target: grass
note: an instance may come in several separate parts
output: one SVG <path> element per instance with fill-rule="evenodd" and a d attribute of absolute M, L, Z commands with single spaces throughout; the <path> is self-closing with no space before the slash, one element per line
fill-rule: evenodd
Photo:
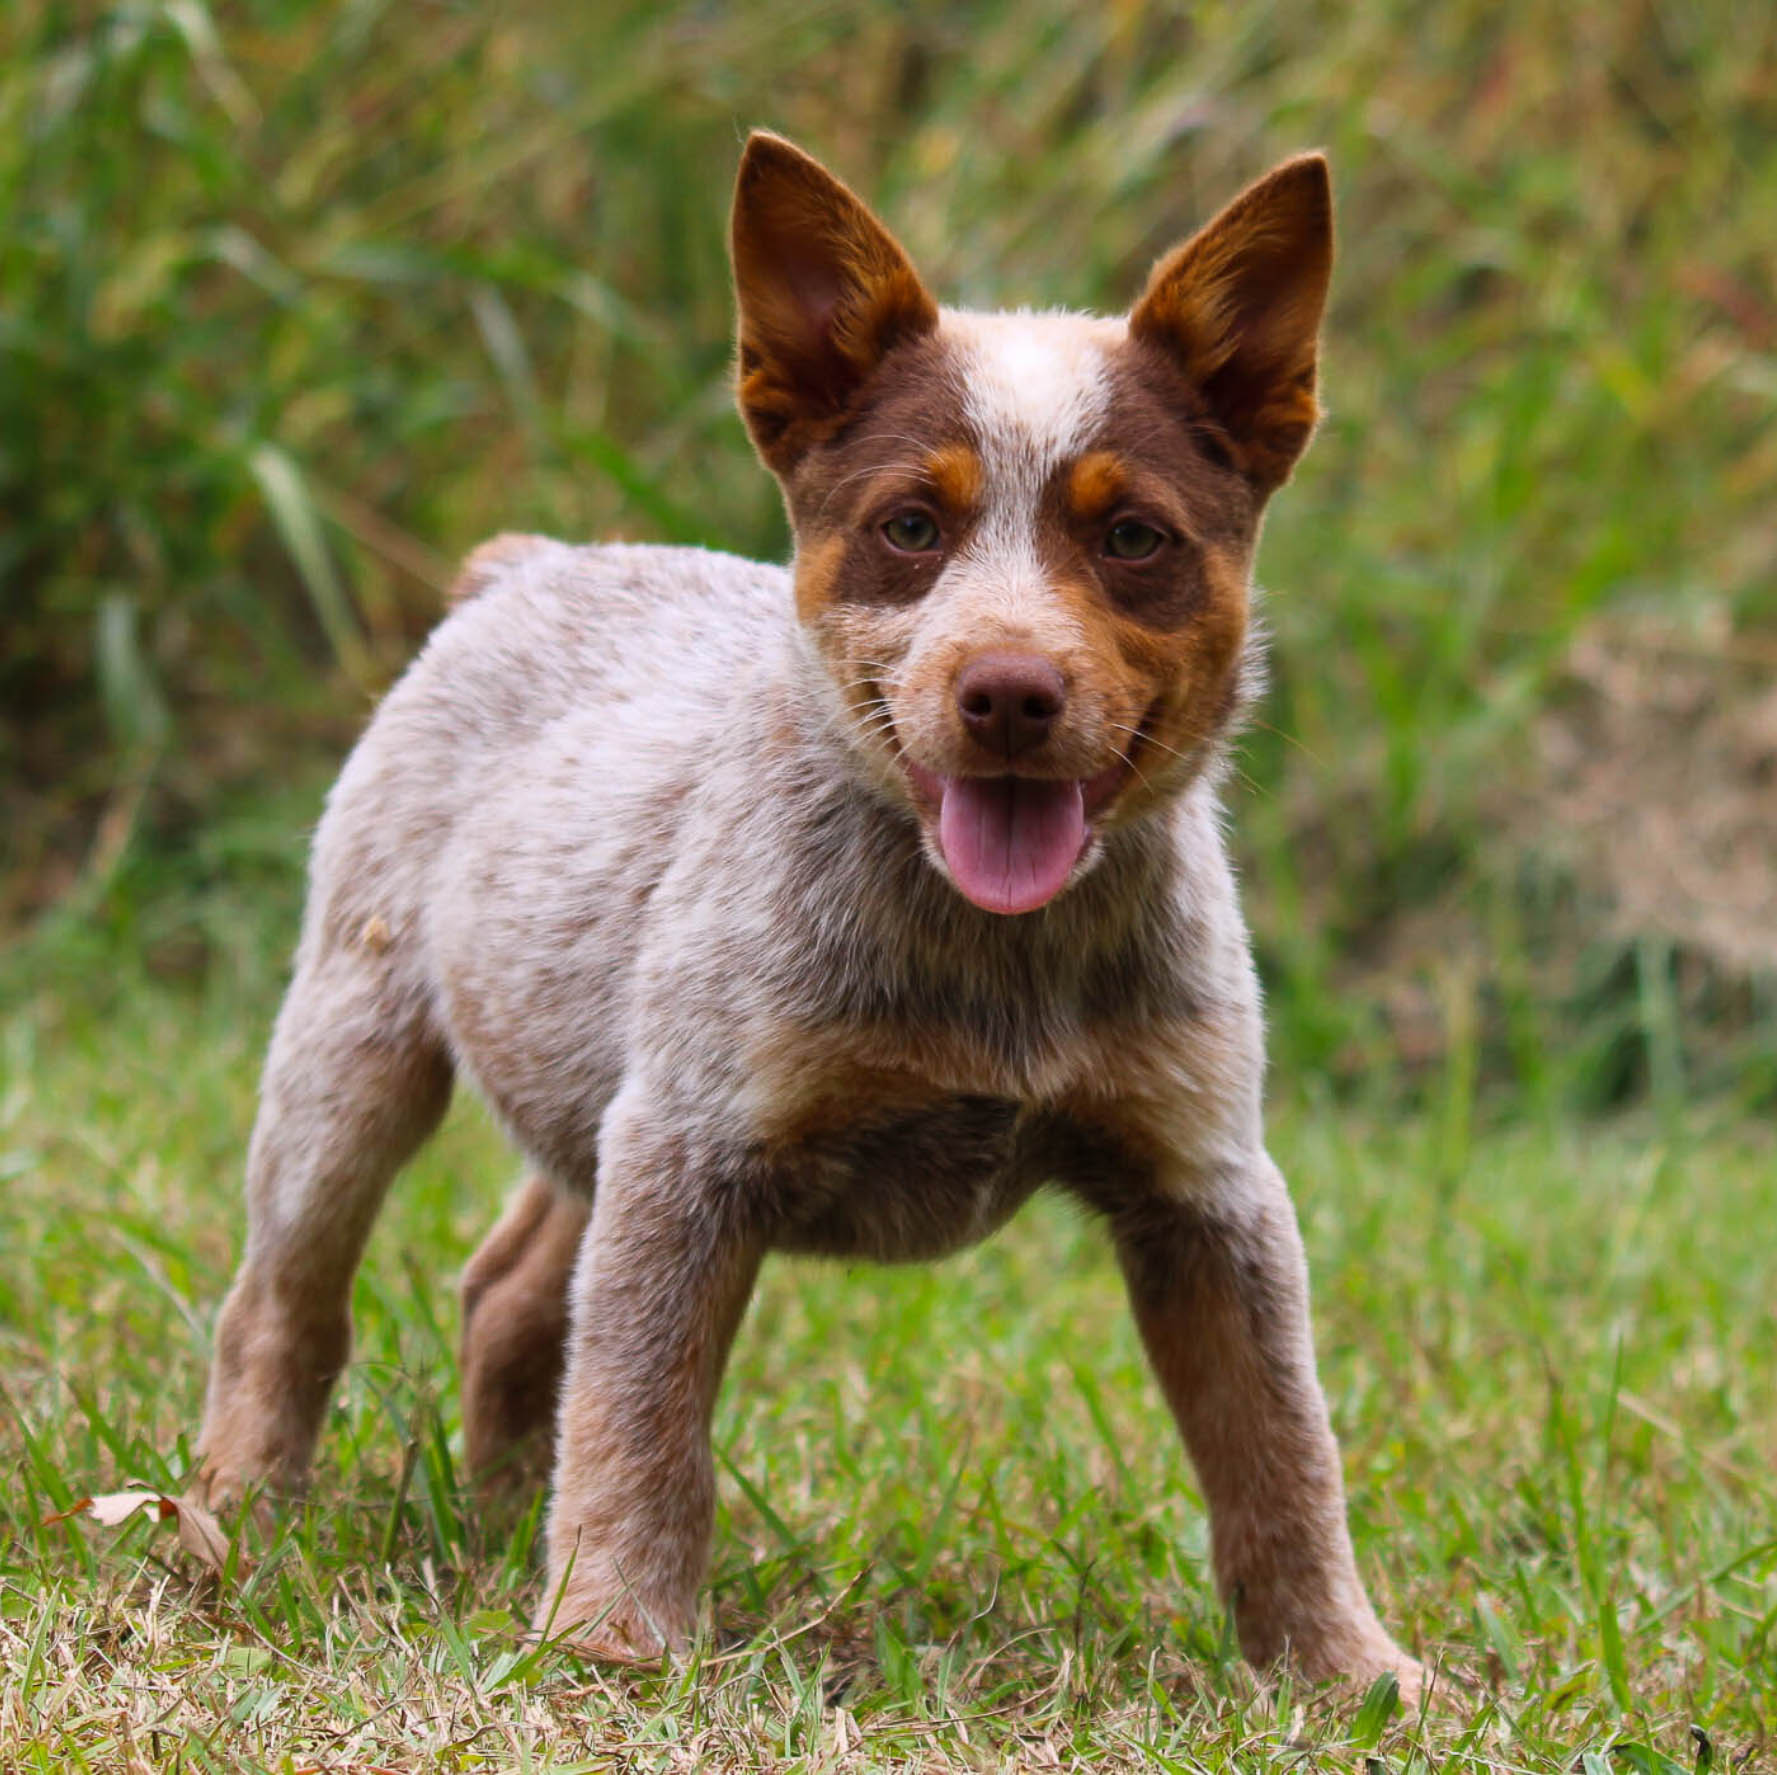
<path fill-rule="evenodd" d="M 1533 1119 L 1477 1129 L 1450 1115 L 1369 1123 L 1280 1078 L 1273 1145 L 1295 1181 L 1314 1268 L 1324 1373 L 1344 1446 L 1360 1563 L 1394 1628 L 1471 1687 L 1418 1719 L 1386 1718 L 1386 1698 L 1261 1692 L 1236 1659 L 1204 1569 L 1205 1523 L 1096 1227 L 1041 1203 L 990 1246 L 950 1265 L 891 1270 L 777 1262 L 768 1268 L 718 1412 L 722 1498 L 705 1633 L 688 1665 L 620 1676 L 523 1642 L 536 1576 L 536 1505 L 483 1520 L 458 1478 L 452 1279 L 512 1177 L 512 1161 L 480 1111 L 466 1103 L 396 1191 L 357 1290 L 359 1344 L 325 1437 L 312 1502 L 213 1588 L 147 1523 L 113 1533 L 44 1519 L 88 1491 L 180 1482 L 199 1408 L 209 1323 L 239 1239 L 238 1173 L 269 997 L 215 984 L 206 998 L 125 975 L 101 1001 L 49 986 L 6 1019 L 0 1097 L 0 1666 L 0 1762 L 9 1769 L 880 1768 L 1082 1767 L 1573 1770 L 1691 1767 L 1697 1727 L 1723 1769 L 1769 1767 L 1777 1705 L 1777 1320 L 1765 1223 L 1776 1152 L 1768 1128 L 1690 1118 L 1583 1130 Z"/>

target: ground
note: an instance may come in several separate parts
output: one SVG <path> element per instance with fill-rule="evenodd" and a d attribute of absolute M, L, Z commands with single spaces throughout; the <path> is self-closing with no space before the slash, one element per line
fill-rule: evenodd
<path fill-rule="evenodd" d="M 7 1769 L 890 1768 L 1657 1768 L 1771 1768 L 1777 1700 L 1777 1344 L 1768 1205 L 1777 1149 L 1745 1120 L 1477 1125 L 1459 1088 L 1441 1109 L 1393 1123 L 1316 1099 L 1299 1079 L 1274 1082 L 1274 1149 L 1295 1182 L 1313 1266 L 1323 1368 L 1344 1450 L 1360 1564 L 1395 1632 L 1452 1678 L 1448 1696 L 1405 1718 L 1383 1696 L 1262 1690 L 1235 1657 L 1205 1570 L 1205 1519 L 1141 1356 L 1099 1230 L 1059 1203 L 1039 1203 L 991 1245 L 949 1265 L 895 1269 L 774 1263 L 741 1340 L 717 1422 L 722 1498 L 704 1635 L 692 1660 L 656 1673 L 616 1674 L 522 1640 L 536 1573 L 536 1507 L 478 1516 L 457 1478 L 453 1276 L 514 1174 L 497 1134 L 467 1100 L 394 1196 L 358 1287 L 359 1347 L 324 1439 L 311 1503 L 214 1585 L 152 1524 L 42 1523 L 82 1495 L 137 1481 L 174 1488 L 189 1466 L 210 1323 L 240 1237 L 239 1171 L 267 1005 L 141 982 L 96 1010 L 49 990 L 7 1014 L 0 1096 L 0 1568 L 0 1760 Z"/>

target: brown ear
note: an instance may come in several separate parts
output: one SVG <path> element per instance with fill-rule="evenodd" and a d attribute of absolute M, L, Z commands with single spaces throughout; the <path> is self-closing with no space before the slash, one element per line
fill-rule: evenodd
<path fill-rule="evenodd" d="M 810 157 L 779 136 L 756 131 L 748 140 L 739 168 L 731 231 L 739 333 L 738 394 L 740 409 L 762 458 L 779 475 L 788 472 L 812 444 L 834 428 L 884 355 L 898 343 L 934 330 L 939 311 L 903 251 L 863 202 Z"/>
<path fill-rule="evenodd" d="M 1200 231 L 1158 263 L 1129 320 L 1132 336 L 1163 347 L 1186 373 L 1231 439 L 1243 469 L 1267 491 L 1283 482 L 1307 443 L 1319 413 L 1315 395 L 1318 332 L 1330 278 L 1333 248 L 1330 179 L 1325 157 L 1313 153 L 1286 161 L 1236 199 Z"/>

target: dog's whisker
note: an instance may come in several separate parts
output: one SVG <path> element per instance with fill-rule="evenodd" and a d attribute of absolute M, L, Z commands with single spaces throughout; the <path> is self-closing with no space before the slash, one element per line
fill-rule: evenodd
<path fill-rule="evenodd" d="M 856 441 L 861 445 L 881 443 L 903 442 L 913 446 L 917 449 L 930 451 L 932 440 L 903 432 L 877 431 L 866 434 Z"/>
<path fill-rule="evenodd" d="M 874 476 L 904 475 L 910 479 L 917 478 L 921 472 L 921 464 L 907 462 L 893 462 L 859 469 L 842 477 L 829 488 L 819 509 L 819 515 L 824 518 L 833 498 L 844 488 L 856 481 Z"/>
<path fill-rule="evenodd" d="M 1149 792 L 1153 792 L 1153 786 L 1150 780 L 1128 753 L 1119 753 L 1118 755 L 1125 767 L 1129 769 Z"/>
<path fill-rule="evenodd" d="M 1150 730 L 1131 726 L 1125 723 L 1115 722 L 1106 722 L 1108 727 L 1131 735 L 1157 750 L 1177 758 L 1182 762 L 1189 762 L 1187 754 L 1157 739 Z"/>

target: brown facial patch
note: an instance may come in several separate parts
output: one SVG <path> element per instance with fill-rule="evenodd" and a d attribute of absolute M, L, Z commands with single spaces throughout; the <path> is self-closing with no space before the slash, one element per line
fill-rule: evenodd
<path fill-rule="evenodd" d="M 893 791 L 904 782 L 891 706 L 905 654 L 917 627 L 919 606 L 936 582 L 947 555 L 972 531 L 983 490 L 982 464 L 967 431 L 951 355 L 935 338 L 903 343 L 884 360 L 845 420 L 780 476 L 796 537 L 795 584 L 798 616 L 820 653 L 879 777 Z M 908 552 L 892 547 L 883 525 L 905 511 L 924 513 L 938 526 L 940 546 L 932 552 Z"/>
<path fill-rule="evenodd" d="M 912 603 L 930 589 L 944 558 L 959 546 L 975 522 L 983 492 L 982 461 L 969 436 L 948 352 L 934 339 L 902 346 L 887 358 L 846 423 L 806 455 L 783 480 L 798 545 L 798 603 L 804 622 L 832 606 L 893 607 Z M 884 523 L 906 511 L 923 511 L 938 527 L 940 546 L 928 555 L 896 550 L 882 533 Z M 819 561 L 819 590 L 802 591 L 801 561 L 805 551 Z"/>
<path fill-rule="evenodd" d="M 795 593 L 798 615 L 804 623 L 812 622 L 817 613 L 836 598 L 846 551 L 845 538 L 825 532 L 798 546 L 795 563 Z"/>
<path fill-rule="evenodd" d="M 1040 502 L 1037 539 L 1052 596 L 1064 604 L 1083 643 L 1068 660 L 1072 699 L 1097 706 L 1114 744 L 1131 762 L 1133 780 L 1120 798 L 1119 811 L 1136 810 L 1173 791 L 1225 729 L 1237 705 L 1248 617 L 1248 572 L 1262 500 L 1250 481 L 1227 463 L 1200 397 L 1165 353 L 1132 339 L 1106 354 L 1110 396 L 1105 420 L 1081 454 L 1055 471 Z M 1111 530 L 1128 520 L 1154 529 L 1163 539 L 1150 557 L 1122 560 L 1109 552 Z"/>

